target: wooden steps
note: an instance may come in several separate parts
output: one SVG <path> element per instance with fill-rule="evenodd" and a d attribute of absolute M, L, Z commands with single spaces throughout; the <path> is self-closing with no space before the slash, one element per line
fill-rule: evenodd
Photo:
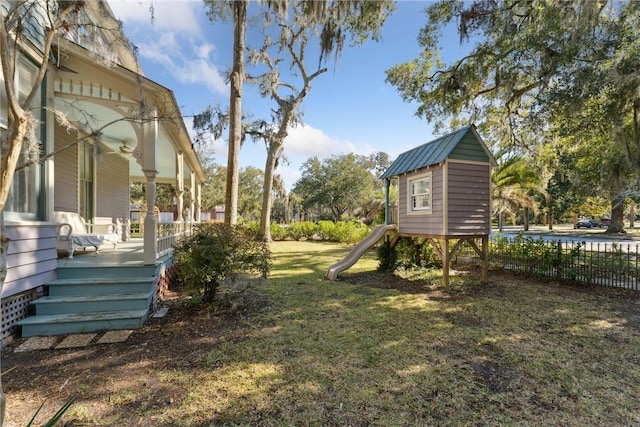
<path fill-rule="evenodd" d="M 112 330 L 135 329 L 142 327 L 147 319 L 155 290 L 156 270 L 155 266 L 113 266 L 80 267 L 58 267 L 57 279 L 47 284 L 48 295 L 30 302 L 35 308 L 36 314 L 17 322 L 22 328 L 22 337 L 29 337 L 41 335 L 58 335 Z"/>
<path fill-rule="evenodd" d="M 21 320 L 19 323 L 22 327 L 22 337 L 29 337 L 43 335 L 59 335 L 100 331 L 107 330 L 114 330 L 137 329 L 143 326 L 148 314 L 148 309 L 143 310 L 113 311 L 105 311 L 86 313 L 42 315 L 31 316 Z"/>

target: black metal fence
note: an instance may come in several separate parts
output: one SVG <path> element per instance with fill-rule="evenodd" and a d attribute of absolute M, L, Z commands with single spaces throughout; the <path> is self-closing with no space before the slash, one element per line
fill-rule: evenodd
<path fill-rule="evenodd" d="M 495 268 L 502 268 L 523 273 L 533 277 L 541 277 L 636 290 L 640 290 L 640 244 L 636 242 L 608 242 L 548 241 L 523 235 L 512 238 L 501 236 L 491 238 L 489 248 L 490 252 L 489 259 L 491 266 Z"/>

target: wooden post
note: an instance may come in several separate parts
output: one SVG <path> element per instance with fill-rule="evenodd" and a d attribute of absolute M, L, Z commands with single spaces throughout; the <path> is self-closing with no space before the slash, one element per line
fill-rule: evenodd
<path fill-rule="evenodd" d="M 488 239 L 488 235 L 484 235 L 482 238 L 482 246 L 481 263 L 482 265 L 481 280 L 483 283 L 487 283 L 488 257 L 489 259 Z"/>
<path fill-rule="evenodd" d="M 445 287 L 449 287 L 449 270 L 450 258 L 449 245 L 449 241 L 448 237 L 444 237 L 442 241 L 442 252 L 443 274 L 443 283 Z"/>

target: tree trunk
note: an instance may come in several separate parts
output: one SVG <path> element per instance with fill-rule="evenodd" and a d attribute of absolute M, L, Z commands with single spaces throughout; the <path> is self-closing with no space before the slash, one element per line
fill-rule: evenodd
<path fill-rule="evenodd" d="M 23 114 L 13 119 L 10 140 L 8 151 L 2 148 L 0 152 L 2 156 L 1 162 L 2 170 L 0 177 L 0 315 L 2 314 L 1 305 L 2 301 L 1 297 L 7 273 L 7 253 L 9 241 L 6 235 L 4 216 L 4 210 L 10 189 L 18 159 L 23 146 L 24 138 L 27 132 L 28 115 L 22 109 L 17 112 Z M 4 421 L 6 404 L 6 396 L 4 392 L 1 374 L 0 376 L 0 426 L 4 425 Z M 0 373 L 1 371 L 1 356 L 0 354 Z M 0 321 L 0 327 L 3 325 Z"/>
<path fill-rule="evenodd" d="M 629 216 L 630 228 L 634 228 L 635 216 L 635 203 L 633 200 L 630 206 L 630 212 Z"/>
<path fill-rule="evenodd" d="M 239 160 L 242 135 L 242 101 L 243 85 L 245 78 L 245 64 L 244 60 L 247 4 L 246 0 L 233 1 L 234 23 L 234 45 L 233 68 L 230 80 L 230 107 L 227 172 L 227 183 L 225 195 L 225 225 L 236 225 L 238 217 Z"/>
<path fill-rule="evenodd" d="M 524 210 L 524 231 L 529 231 L 529 213 L 530 211 L 528 207 L 525 207 Z"/>
<path fill-rule="evenodd" d="M 260 226 L 257 238 L 267 242 L 272 242 L 270 231 L 272 200 L 273 178 L 275 173 L 276 163 L 283 150 L 284 141 L 280 141 L 276 142 L 272 142 L 268 144 L 268 151 L 265 166 L 263 188 L 262 210 L 260 220 Z"/>
<path fill-rule="evenodd" d="M 611 220 L 609 225 L 606 231 L 608 233 L 624 233 L 624 197 L 612 197 L 611 208 Z"/>
<path fill-rule="evenodd" d="M 609 233 L 624 233 L 624 218 L 625 194 L 626 180 L 623 173 L 621 172 L 619 168 L 613 168 L 610 187 L 611 209 L 611 220 L 606 232 Z"/>

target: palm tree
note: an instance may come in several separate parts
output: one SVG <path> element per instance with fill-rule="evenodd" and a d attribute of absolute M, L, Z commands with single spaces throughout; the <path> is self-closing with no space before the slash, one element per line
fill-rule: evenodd
<path fill-rule="evenodd" d="M 528 164 L 526 158 L 519 155 L 507 156 L 507 152 L 500 155 L 496 156 L 499 160 L 497 165 L 493 170 L 491 179 L 492 185 L 493 214 L 498 214 L 498 222 L 499 230 L 502 231 L 504 214 L 506 213 L 513 217 L 523 208 L 525 209 L 525 221 L 528 221 L 528 213 L 530 209 L 536 210 L 537 203 L 533 195 L 536 193 L 541 194 L 546 196 L 546 192 L 540 182 L 540 176 L 538 172 Z"/>

